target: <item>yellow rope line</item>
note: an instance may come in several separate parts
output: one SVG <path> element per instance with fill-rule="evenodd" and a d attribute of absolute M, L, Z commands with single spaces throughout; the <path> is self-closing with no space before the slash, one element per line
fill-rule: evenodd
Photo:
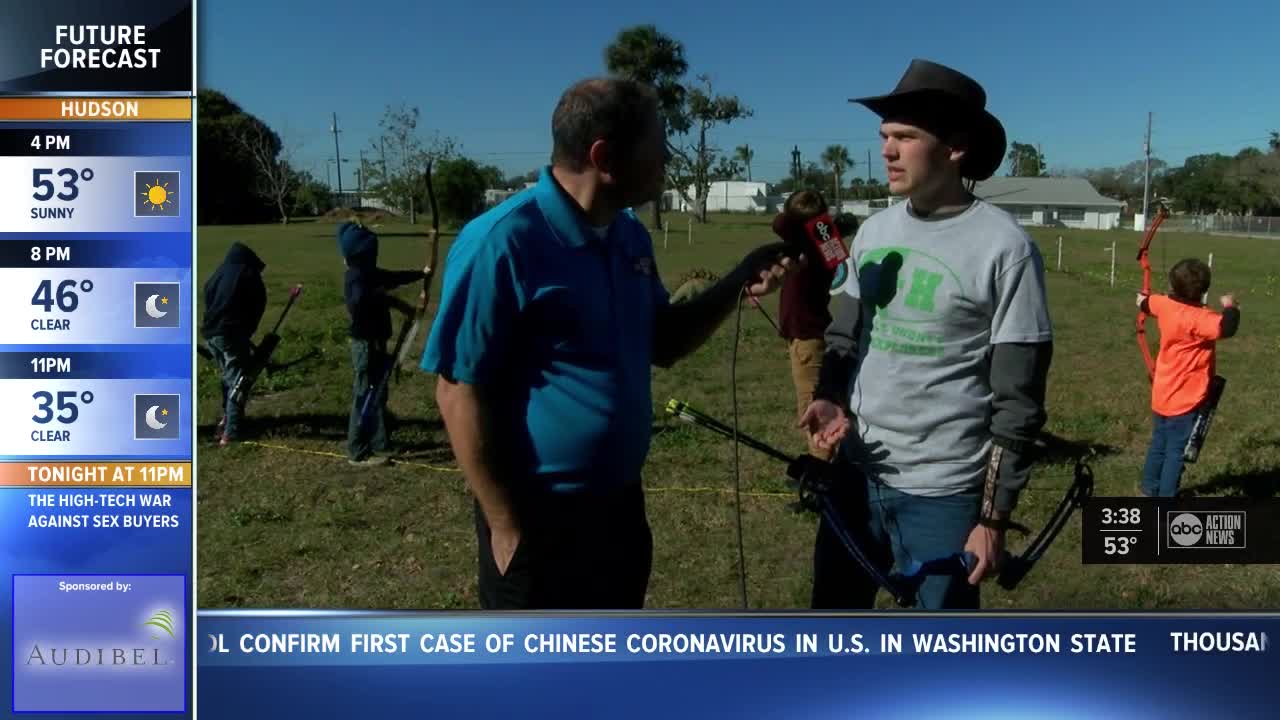
<path fill-rule="evenodd" d="M 244 441 L 239 444 L 289 452 L 341 459 L 345 460 L 347 456 L 337 453 L 305 449 L 254 441 Z M 721 493 L 727 493 L 732 491 L 726 488 L 698 487 L 664 486 L 646 488 L 647 492 Z M 461 469 L 450 467 L 444 467 L 402 460 L 393 460 L 394 465 L 406 465 L 418 467 L 440 472 L 459 473 Z M 757 492 L 743 492 L 742 495 L 762 497 L 790 497 L 794 493 L 755 491 Z"/>
<path fill-rule="evenodd" d="M 245 441 L 240 444 L 297 453 L 336 458 L 345 460 L 348 456 L 337 453 L 304 449 L 281 445 L 277 445 L 252 441 Z M 415 466 L 435 471 L 456 473 L 461 472 L 458 468 L 436 466 L 412 461 L 395 459 L 392 464 Z"/>
<path fill-rule="evenodd" d="M 675 492 L 698 493 L 719 493 L 726 494 L 734 491 L 730 488 L 693 487 L 671 486 L 665 486 L 661 487 L 652 487 L 646 488 L 646 492 Z M 769 497 L 792 497 L 795 493 L 757 491 L 744 491 L 740 494 L 746 496 Z"/>

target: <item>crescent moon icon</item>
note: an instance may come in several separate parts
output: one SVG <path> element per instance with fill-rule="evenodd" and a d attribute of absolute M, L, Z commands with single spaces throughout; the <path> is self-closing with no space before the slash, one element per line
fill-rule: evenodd
<path fill-rule="evenodd" d="M 156 305 L 156 301 L 159 295 L 153 294 L 145 301 L 145 309 L 147 314 L 151 317 L 157 319 L 162 318 L 168 314 L 168 311 L 159 310 Z"/>
<path fill-rule="evenodd" d="M 147 426 L 154 430 L 159 430 L 164 428 L 168 425 L 159 421 L 156 416 L 156 412 L 161 408 L 157 405 L 154 405 L 149 408 L 145 414 L 145 419 Z"/>

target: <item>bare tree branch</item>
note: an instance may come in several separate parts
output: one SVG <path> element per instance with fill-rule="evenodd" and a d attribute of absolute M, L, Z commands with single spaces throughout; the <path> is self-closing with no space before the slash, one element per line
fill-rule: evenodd
<path fill-rule="evenodd" d="M 263 125 L 244 123 L 235 134 L 236 140 L 247 152 L 254 162 L 257 178 L 255 189 L 257 193 L 274 204 L 283 224 L 288 224 L 293 196 L 300 183 L 300 177 L 293 169 L 288 161 L 291 153 L 282 140 L 278 151 L 272 137 Z"/>

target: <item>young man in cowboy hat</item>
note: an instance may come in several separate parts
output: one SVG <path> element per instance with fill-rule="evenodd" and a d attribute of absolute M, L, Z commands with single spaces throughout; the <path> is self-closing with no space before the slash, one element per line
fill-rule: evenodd
<path fill-rule="evenodd" d="M 1010 215 L 969 193 L 965 181 L 987 179 L 998 169 L 1005 151 L 1005 131 L 985 106 L 985 91 L 971 78 L 939 64 L 915 59 L 892 94 L 854 100 L 878 114 L 890 192 L 907 200 L 870 217 L 855 236 L 846 283 L 833 289 L 832 322 L 827 331 L 819 388 L 801 421 L 819 446 L 838 447 L 843 476 L 839 500 L 847 527 L 885 569 L 970 551 L 978 560 L 968 576 L 929 576 L 918 591 L 918 606 L 928 609 L 979 607 L 978 582 L 998 571 L 1012 512 L 1028 478 L 1035 439 L 1045 420 L 1044 394 L 1052 347 L 1042 259 L 1034 243 Z M 872 607 L 877 589 L 823 522 L 815 544 L 813 605 L 818 608 Z"/>

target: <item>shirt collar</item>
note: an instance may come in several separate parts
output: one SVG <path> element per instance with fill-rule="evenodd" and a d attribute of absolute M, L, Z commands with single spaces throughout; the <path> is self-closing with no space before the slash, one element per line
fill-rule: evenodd
<path fill-rule="evenodd" d="M 533 189 L 537 205 L 550 226 L 554 235 L 564 246 L 577 248 L 585 246 L 590 242 L 599 243 L 604 241 L 596 235 L 587 221 L 584 213 L 571 196 L 561 187 L 552 174 L 550 166 L 544 166 L 541 171 L 538 182 Z M 611 225 L 610 236 L 615 225 L 616 221 Z"/>

